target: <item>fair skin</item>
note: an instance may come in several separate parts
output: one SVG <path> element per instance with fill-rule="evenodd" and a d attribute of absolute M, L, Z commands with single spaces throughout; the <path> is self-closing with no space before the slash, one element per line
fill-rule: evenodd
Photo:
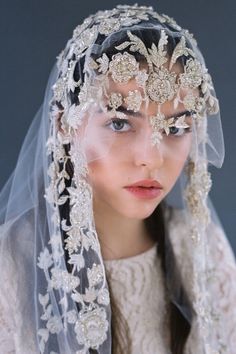
<path fill-rule="evenodd" d="M 89 178 L 93 191 L 94 213 L 96 227 L 101 245 L 102 255 L 105 260 L 125 258 L 137 255 L 150 248 L 154 243 L 144 226 L 144 219 L 150 216 L 158 205 L 172 189 L 182 170 L 190 151 L 192 134 L 181 128 L 176 134 L 163 135 L 163 139 L 158 146 L 152 146 L 151 139 L 152 129 L 150 125 L 149 118 L 157 113 L 157 103 L 150 101 L 147 108 L 143 102 L 140 110 L 136 116 L 129 115 L 128 123 L 120 122 L 111 122 L 111 118 L 106 116 L 105 112 L 97 112 L 93 120 L 95 131 L 93 137 L 102 137 L 101 141 L 105 141 L 109 147 L 105 152 L 104 143 L 96 144 L 96 151 L 91 146 L 89 156 L 94 156 L 89 163 Z M 160 195 L 155 198 L 146 200 L 138 198 L 127 191 L 124 187 L 138 181 L 149 179 L 158 181 L 163 187 Z M 168 101 L 161 105 L 161 111 L 167 117 L 179 115 L 186 110 L 181 103 L 174 110 L 172 101 Z M 139 89 L 133 80 L 126 84 L 117 84 L 113 83 L 110 87 L 111 92 L 120 92 L 123 96 L 127 96 L 129 91 Z M 190 126 L 192 120 L 190 116 L 187 121 Z M 182 91 L 181 95 L 186 94 Z"/>

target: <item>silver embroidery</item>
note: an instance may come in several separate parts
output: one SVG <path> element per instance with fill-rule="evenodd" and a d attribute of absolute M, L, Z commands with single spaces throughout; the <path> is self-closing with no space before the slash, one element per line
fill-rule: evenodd
<path fill-rule="evenodd" d="M 102 57 L 98 59 L 97 60 L 98 64 L 99 62 L 99 73 L 100 71 L 103 75 L 104 74 L 108 71 L 109 67 L 109 59 L 105 53 L 103 53 Z"/>
<path fill-rule="evenodd" d="M 92 348 L 97 349 L 99 345 L 103 343 L 107 337 L 106 333 L 108 329 L 108 322 L 106 319 L 106 314 L 104 308 L 96 308 L 89 311 L 81 311 L 79 315 L 79 319 L 75 325 L 75 332 L 77 336 L 78 343 L 85 345 L 86 348 Z"/>
<path fill-rule="evenodd" d="M 117 19 L 111 18 L 103 21 L 99 26 L 98 30 L 101 34 L 108 35 L 111 33 L 116 31 L 119 30 L 120 26 L 120 21 Z"/>
<path fill-rule="evenodd" d="M 134 57 L 128 53 L 124 53 L 124 54 L 119 53 L 115 55 L 113 55 L 112 60 L 110 63 L 109 67 L 113 81 L 117 83 L 126 83 L 137 74 L 139 66 L 139 65 Z"/>
<path fill-rule="evenodd" d="M 177 91 L 176 76 L 177 75 L 173 72 L 169 72 L 166 68 L 163 67 L 156 71 L 158 72 L 153 72 L 150 74 L 146 84 L 147 93 L 150 98 L 154 101 L 162 105 L 165 101 L 172 100 Z"/>
<path fill-rule="evenodd" d="M 142 103 L 142 96 L 140 92 L 141 91 L 136 90 L 134 91 L 129 91 L 128 95 L 124 100 L 127 105 L 127 109 L 132 111 L 137 112 L 139 111 Z"/>
<path fill-rule="evenodd" d="M 183 102 L 184 105 L 187 110 L 196 112 L 200 113 L 204 110 L 205 106 L 205 100 L 201 97 L 196 96 L 192 94 L 189 94 L 185 96 Z"/>
<path fill-rule="evenodd" d="M 193 57 L 195 57 L 195 53 L 192 50 L 192 49 L 186 47 L 186 41 L 185 37 L 181 37 L 180 41 L 176 46 L 172 54 L 172 55 L 170 63 L 170 70 L 176 62 L 178 58 L 182 56 L 186 56 L 190 55 Z"/>
<path fill-rule="evenodd" d="M 123 96 L 119 93 L 111 93 L 109 99 L 109 106 L 113 109 L 115 110 L 122 105 L 123 101 Z"/>
<path fill-rule="evenodd" d="M 165 32 L 166 31 L 162 30 L 160 39 L 158 43 L 158 49 L 154 43 L 153 42 L 151 48 L 148 49 L 149 55 L 150 55 L 150 59 L 154 65 L 158 68 L 160 67 L 168 61 L 167 55 L 167 51 L 165 50 L 165 46 L 168 42 L 168 37 Z"/>
<path fill-rule="evenodd" d="M 201 64 L 197 60 L 189 59 L 186 64 L 184 68 L 184 73 L 180 74 L 179 80 L 180 82 L 181 87 L 186 88 L 194 89 L 201 85 L 201 83 L 203 79 L 203 74 Z"/>
<path fill-rule="evenodd" d="M 72 275 L 66 271 L 60 270 L 62 269 L 53 268 L 51 271 L 52 275 L 51 282 L 51 286 L 56 289 L 62 289 L 66 292 L 70 292 L 73 290 L 75 290 L 80 283 L 80 281 L 78 277 Z"/>

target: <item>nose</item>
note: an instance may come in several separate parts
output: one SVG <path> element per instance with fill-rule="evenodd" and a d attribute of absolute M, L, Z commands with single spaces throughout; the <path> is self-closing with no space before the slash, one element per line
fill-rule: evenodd
<path fill-rule="evenodd" d="M 136 150 L 134 158 L 134 162 L 136 166 L 141 166 L 149 168 L 151 170 L 159 169 L 163 164 L 164 162 L 164 154 L 163 147 L 161 142 L 157 145 L 153 146 L 151 142 L 150 135 L 148 141 L 146 138 L 142 143 L 138 143 L 140 144 Z"/>

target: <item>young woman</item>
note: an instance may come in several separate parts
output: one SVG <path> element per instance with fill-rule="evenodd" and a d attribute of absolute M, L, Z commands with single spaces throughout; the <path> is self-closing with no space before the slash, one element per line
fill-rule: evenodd
<path fill-rule="evenodd" d="M 205 354 L 228 353 L 233 354 L 236 343 L 236 288 L 234 284 L 236 277 L 235 259 L 208 197 L 211 183 L 208 165 L 222 166 L 224 154 L 219 109 L 212 82 L 193 36 L 166 15 L 160 15 L 151 8 L 134 5 L 118 7 L 92 15 L 76 28 L 64 51 L 60 55 L 49 79 L 44 102 L 30 128 L 21 151 L 16 168 L 1 194 L 0 323 L 0 353 L 118 354 L 169 353 Z"/>

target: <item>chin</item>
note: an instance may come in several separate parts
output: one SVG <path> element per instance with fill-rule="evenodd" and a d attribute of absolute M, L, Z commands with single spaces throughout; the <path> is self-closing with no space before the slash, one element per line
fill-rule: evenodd
<path fill-rule="evenodd" d="M 140 205 L 137 207 L 132 207 L 132 208 L 127 205 L 119 213 L 123 216 L 127 218 L 134 219 L 143 220 L 149 217 L 154 211 L 158 205 L 160 203 L 156 203 L 154 206 L 148 205 L 146 203 L 142 205 Z"/>

